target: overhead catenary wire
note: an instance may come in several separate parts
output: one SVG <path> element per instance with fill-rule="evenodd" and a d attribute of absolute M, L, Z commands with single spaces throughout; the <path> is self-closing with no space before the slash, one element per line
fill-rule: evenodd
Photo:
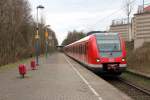
<path fill-rule="evenodd" d="M 114 15 L 120 13 L 120 11 L 119 13 L 120 9 L 118 9 L 108 15 L 104 17 L 97 21 L 95 21 L 97 22 L 91 25 L 89 25 L 85 28 L 87 29 L 90 30 L 94 29 L 92 28 L 94 27 L 98 24 L 104 21 L 107 21 L 105 20 L 109 18 L 113 16 L 111 15 Z"/>
<path fill-rule="evenodd" d="M 89 25 L 85 28 L 89 30 L 86 31 L 91 31 L 96 25 L 103 22 L 103 21 L 107 21 L 104 19 L 107 19 L 111 17 L 116 14 L 121 13 L 123 11 L 124 7 L 121 7 L 118 9 L 106 16 L 97 21 L 95 21 L 97 22 L 91 25 Z M 133 0 L 129 3 L 133 3 L 137 0 Z"/>

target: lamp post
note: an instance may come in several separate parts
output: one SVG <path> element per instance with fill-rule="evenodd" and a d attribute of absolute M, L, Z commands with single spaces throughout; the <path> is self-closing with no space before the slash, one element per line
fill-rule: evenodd
<path fill-rule="evenodd" d="M 49 41 L 50 41 L 48 45 L 50 45 L 48 46 L 52 48 L 52 44 L 53 46 L 52 41 L 53 38 L 51 37 L 53 37 L 52 34 L 48 36 Z"/>
<path fill-rule="evenodd" d="M 143 0 L 143 13 L 144 11 L 145 0 Z"/>
<path fill-rule="evenodd" d="M 39 60 L 38 62 L 39 58 L 38 60 L 39 52 L 39 31 L 38 18 L 38 9 L 44 9 L 44 6 L 41 5 L 37 6 L 36 10 L 37 8 L 37 25 L 35 38 L 36 40 L 35 49 L 36 47 L 36 64 L 38 67 L 39 63 Z"/>
<path fill-rule="evenodd" d="M 45 55 L 47 59 L 48 47 L 48 38 L 49 34 L 47 28 L 51 26 L 50 25 L 46 25 L 45 28 L 46 28 L 45 37 Z"/>

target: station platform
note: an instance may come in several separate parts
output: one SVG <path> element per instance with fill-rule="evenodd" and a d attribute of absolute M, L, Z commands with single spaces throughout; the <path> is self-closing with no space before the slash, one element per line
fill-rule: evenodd
<path fill-rule="evenodd" d="M 48 59 L 42 58 L 40 58 L 40 65 L 37 70 L 29 71 L 25 78 L 24 79 L 20 79 L 17 70 L 17 68 L 11 69 L 8 71 L 1 73 L 0 74 L 0 100 L 131 100 L 131 98 L 124 94 L 96 75 L 92 72 L 88 70 L 84 67 L 68 57 L 61 53 L 56 53 L 46 58 Z"/>

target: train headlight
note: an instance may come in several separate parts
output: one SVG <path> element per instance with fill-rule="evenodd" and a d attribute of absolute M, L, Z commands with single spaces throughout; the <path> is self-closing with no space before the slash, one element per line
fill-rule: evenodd
<path fill-rule="evenodd" d="M 125 58 L 122 58 L 123 63 L 125 60 Z"/>
<path fill-rule="evenodd" d="M 100 62 L 100 58 L 99 60 L 97 57 L 96 62 Z"/>

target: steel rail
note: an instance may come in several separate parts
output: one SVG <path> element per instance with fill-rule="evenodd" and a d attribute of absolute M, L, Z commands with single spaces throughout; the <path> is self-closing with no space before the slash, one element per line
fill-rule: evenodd
<path fill-rule="evenodd" d="M 136 89 L 150 96 L 150 90 L 146 89 L 136 85 L 125 80 L 121 78 L 118 78 L 119 80 L 128 85 L 135 88 Z"/>

